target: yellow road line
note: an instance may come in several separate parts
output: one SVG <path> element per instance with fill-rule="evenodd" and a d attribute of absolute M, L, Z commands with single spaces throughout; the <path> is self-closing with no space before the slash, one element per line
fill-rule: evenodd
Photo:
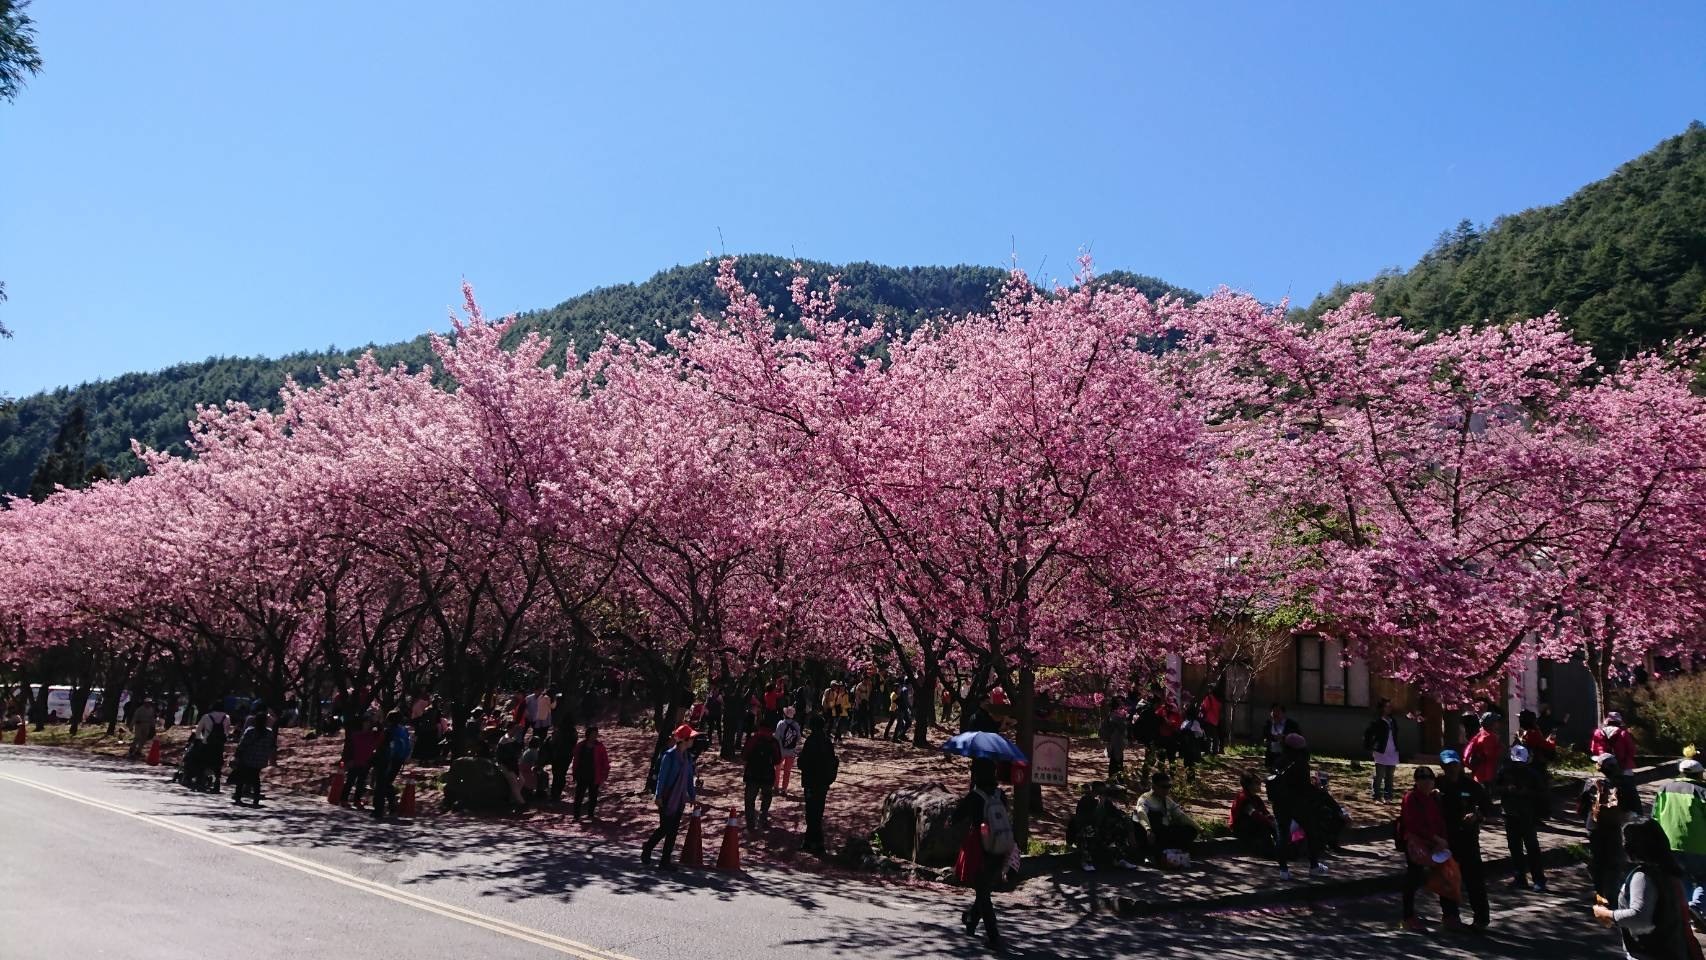
<path fill-rule="evenodd" d="M 292 869 L 418 909 L 546 948 L 582 960 L 635 960 L 629 957 L 556 936 L 485 914 L 411 893 L 297 856 L 250 843 L 240 843 L 207 831 L 173 822 L 161 816 L 145 813 L 71 791 L 7 773 L 0 773 L 0 779 L 11 782 L 257 857 Z"/>

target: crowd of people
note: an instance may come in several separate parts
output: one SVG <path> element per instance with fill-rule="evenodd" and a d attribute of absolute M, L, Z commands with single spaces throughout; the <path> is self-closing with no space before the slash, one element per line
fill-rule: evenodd
<path fill-rule="evenodd" d="M 1416 766 L 1401 798 L 1396 783 L 1404 755 L 1394 706 L 1382 699 L 1362 739 L 1372 768 L 1367 795 L 1376 804 L 1399 804 L 1393 835 L 1405 867 L 1401 924 L 1411 930 L 1425 929 L 1416 905 L 1424 889 L 1438 898 L 1443 927 L 1477 933 L 1491 926 L 1483 827 L 1502 822 L 1510 871 L 1508 889 L 1545 893 L 1548 881 L 1538 833 L 1554 815 L 1552 767 L 1558 755 L 1556 724 L 1546 713 L 1519 712 L 1514 743 L 1502 742 L 1503 717 L 1491 708 L 1459 718 L 1461 739 L 1432 765 Z M 1636 742 L 1621 715 L 1612 711 L 1591 736 L 1594 774 L 1585 781 L 1575 809 L 1587 834 L 1596 919 L 1620 928 L 1633 956 L 1688 957 L 1690 917 L 1706 921 L 1706 766 L 1689 751 L 1675 779 L 1660 785 L 1649 812 L 1635 784 Z M 1199 699 L 1154 688 L 1111 699 L 1099 730 L 1108 761 L 1108 778 L 1085 787 L 1066 828 L 1084 871 L 1187 866 L 1199 841 L 1200 825 L 1172 795 L 1176 777 L 1192 782 L 1200 757 L 1224 752 L 1224 706 L 1212 689 Z M 849 736 L 879 737 L 870 682 L 833 681 L 820 693 L 778 678 L 752 697 L 735 722 L 746 829 L 768 830 L 776 797 L 790 800 L 797 775 L 805 824 L 800 849 L 825 855 L 824 808 L 839 771 L 838 746 Z M 499 770 L 513 804 L 569 801 L 574 818 L 594 818 L 612 763 L 595 723 L 578 728 L 560 691 L 542 687 L 470 713 L 457 754 Z M 1272 859 L 1285 880 L 1298 860 L 1319 876 L 1349 819 L 1313 767 L 1303 728 L 1274 703 L 1255 740 L 1261 767 L 1239 771 L 1239 787 L 1226 814 L 1228 833 L 1251 854 Z M 317 733 L 343 733 L 341 802 L 362 809 L 370 789 L 372 817 L 395 816 L 397 778 L 407 760 L 437 757 L 450 744 L 450 725 L 439 700 L 422 694 L 384 715 L 351 691 Z M 284 713 L 239 697 L 182 712 L 195 726 L 174 779 L 193 789 L 220 792 L 228 746 L 234 741 L 228 780 L 235 803 L 262 804 L 262 773 L 275 757 Z M 973 763 L 971 787 L 954 810 L 954 824 L 965 837 L 957 870 L 975 897 L 962 916 L 968 930 L 1000 942 L 991 894 L 1014 857 L 1008 800 L 996 784 L 993 763 Z M 698 801 L 700 755 L 725 723 L 724 703 L 714 689 L 696 700 L 656 761 L 651 792 L 659 820 L 641 850 L 642 864 L 671 870 L 683 819 Z M 899 682 L 888 689 L 884 738 L 905 739 L 912 721 L 911 687 Z M 133 756 L 156 735 L 158 704 L 140 699 L 127 714 Z M 961 722 L 970 729 L 1000 729 L 987 708 L 968 703 Z M 1127 752 L 1143 754 L 1128 771 Z"/>

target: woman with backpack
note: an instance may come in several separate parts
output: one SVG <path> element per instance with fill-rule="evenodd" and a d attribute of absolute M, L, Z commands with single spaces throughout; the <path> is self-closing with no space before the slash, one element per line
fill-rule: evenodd
<path fill-rule="evenodd" d="M 970 884 L 975 892 L 974 902 L 961 912 L 961 918 L 968 935 L 975 935 L 980 922 L 984 927 L 986 947 L 999 950 L 1001 945 L 992 898 L 993 888 L 1004 872 L 1015 843 L 1014 834 L 1005 796 L 997 787 L 995 762 L 987 758 L 973 758 L 971 765 L 972 786 L 956 807 L 951 820 L 956 829 L 964 830 L 966 838 L 961 847 L 959 871 L 961 882 Z"/>
<path fill-rule="evenodd" d="M 412 751 L 412 742 L 409 728 L 401 711 L 393 710 L 386 717 L 387 724 L 383 739 L 374 757 L 372 768 L 374 776 L 373 805 L 371 816 L 375 820 L 383 820 L 388 814 L 394 817 L 398 800 L 395 782 Z"/>
<path fill-rule="evenodd" d="M 782 796 L 786 797 L 790 783 L 791 776 L 802 747 L 802 732 L 800 724 L 796 719 L 797 709 L 792 705 L 784 707 L 782 718 L 776 725 L 775 736 L 781 751 L 781 762 L 777 769 L 775 787 Z"/>
<path fill-rule="evenodd" d="M 267 728 L 265 713 L 255 713 L 248 718 L 247 726 L 235 750 L 231 779 L 234 785 L 233 804 L 241 805 L 245 792 L 249 795 L 253 806 L 259 807 L 261 803 L 260 779 L 263 768 L 271 761 L 276 748 L 276 735 Z"/>
<path fill-rule="evenodd" d="M 1632 960 L 1698 960 L 1703 954 L 1692 930 L 1680 865 L 1672 853 L 1662 827 L 1654 820 L 1642 819 L 1629 822 L 1622 829 L 1622 846 L 1632 866 L 1618 890 L 1615 908 L 1596 903 L 1592 914 L 1601 925 L 1619 927 L 1626 956 Z"/>

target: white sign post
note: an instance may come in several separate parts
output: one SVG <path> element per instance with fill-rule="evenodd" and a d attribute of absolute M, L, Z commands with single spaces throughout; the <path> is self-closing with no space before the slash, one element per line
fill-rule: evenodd
<path fill-rule="evenodd" d="M 1068 760 L 1069 742 L 1066 737 L 1035 735 L 1033 739 L 1033 752 L 1030 773 L 1031 781 L 1040 785 L 1066 786 L 1068 782 Z"/>

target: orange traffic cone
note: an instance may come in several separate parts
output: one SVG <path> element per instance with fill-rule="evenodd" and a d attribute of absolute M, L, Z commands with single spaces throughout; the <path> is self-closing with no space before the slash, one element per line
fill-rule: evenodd
<path fill-rule="evenodd" d="M 334 805 L 341 804 L 346 780 L 346 773 L 341 763 L 336 769 L 330 780 L 326 798 L 327 802 Z"/>
<path fill-rule="evenodd" d="M 700 868 L 704 867 L 702 828 L 702 811 L 696 809 L 690 815 L 687 836 L 682 848 L 679 862 L 682 867 Z"/>
<path fill-rule="evenodd" d="M 416 815 L 416 791 L 415 778 L 411 777 L 406 781 L 399 809 L 399 816 L 411 818 Z"/>
<path fill-rule="evenodd" d="M 27 744 L 27 724 L 21 723 L 17 729 L 13 741 L 14 745 L 22 746 Z"/>
<path fill-rule="evenodd" d="M 741 870 L 740 857 L 741 813 L 731 808 L 725 831 L 722 846 L 715 869 L 725 872 L 737 872 Z"/>
<path fill-rule="evenodd" d="M 158 766 L 161 761 L 161 740 L 156 736 L 151 741 L 147 757 L 147 761 L 148 765 Z"/>

